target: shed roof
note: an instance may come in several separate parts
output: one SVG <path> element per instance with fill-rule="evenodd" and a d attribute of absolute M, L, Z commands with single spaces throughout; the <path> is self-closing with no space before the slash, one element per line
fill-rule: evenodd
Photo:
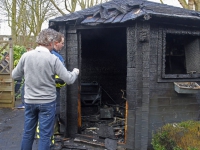
<path fill-rule="evenodd" d="M 200 22 L 200 12 L 195 11 L 181 8 L 168 5 L 144 0 L 111 0 L 111 1 L 91 7 L 87 9 L 82 10 L 52 19 L 50 22 L 65 22 L 76 21 L 76 24 L 90 24 L 92 25 L 110 23 L 123 23 L 130 20 L 134 20 L 140 17 L 142 17 L 146 20 L 148 20 L 154 17 L 178 18 L 189 18 L 195 20 L 199 20 Z"/>

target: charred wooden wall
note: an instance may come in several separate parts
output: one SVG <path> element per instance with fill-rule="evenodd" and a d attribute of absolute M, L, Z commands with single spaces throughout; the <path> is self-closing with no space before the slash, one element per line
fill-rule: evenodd
<path fill-rule="evenodd" d="M 64 133 L 65 137 L 74 137 L 78 130 L 77 122 L 78 118 L 77 109 L 78 111 L 78 78 L 73 85 L 68 85 L 65 87 L 61 88 L 61 104 L 60 106 L 61 118 L 64 123 L 64 124 L 61 125 L 61 132 Z M 65 45 L 62 51 L 61 50 L 61 54 L 65 60 L 65 64 L 67 69 L 72 72 L 73 68 L 79 68 L 78 65 L 78 36 L 76 30 L 77 29 L 66 29 L 66 26 L 60 26 L 59 29 L 59 31 L 65 35 Z"/>
<path fill-rule="evenodd" d="M 78 131 L 78 122 L 77 124 L 78 116 L 78 112 L 77 114 L 78 108 L 78 85 L 79 87 L 78 82 L 79 79 L 76 80 L 74 84 L 67 86 L 67 125 L 66 129 L 68 133 L 68 136 L 73 137 L 75 137 L 75 133 L 76 135 Z M 66 49 L 67 53 L 66 52 L 67 57 L 66 58 L 67 62 L 66 64 L 69 71 L 71 71 L 75 68 L 79 68 L 78 63 L 79 59 L 78 58 L 78 37 L 77 30 L 72 28 L 73 29 L 68 29 L 66 35 L 66 39 L 67 45 Z"/>
<path fill-rule="evenodd" d="M 62 87 L 60 91 L 60 116 L 63 121 L 65 124 L 61 124 L 60 129 L 60 131 L 66 135 L 67 135 L 67 131 L 65 129 L 66 119 L 66 115 L 67 115 L 66 111 L 67 103 L 67 87 L 65 86 L 66 87 Z M 66 48 L 67 44 L 66 46 L 66 40 L 65 38 L 65 43 L 63 48 L 60 52 L 60 53 L 64 59 L 65 61 L 65 66 L 66 64 L 66 52 L 67 54 Z M 61 25 L 56 27 L 58 28 L 54 30 L 57 30 L 63 34 L 66 35 L 66 29 L 65 25 Z M 67 65 L 66 67 L 68 68 Z"/>
<path fill-rule="evenodd" d="M 136 140 L 135 137 L 135 132 L 136 112 L 137 97 L 136 96 L 138 90 L 137 89 L 137 81 L 139 81 L 138 79 L 137 72 L 139 72 L 139 70 L 136 70 L 136 60 L 137 56 L 136 54 L 137 46 L 136 44 L 137 42 L 135 30 L 135 27 L 131 27 L 127 28 L 127 86 L 126 84 L 127 95 L 126 97 L 128 106 L 127 109 L 127 123 L 126 142 L 126 147 L 129 148 L 134 148 L 135 142 L 132 142 Z"/>
<path fill-rule="evenodd" d="M 148 137 L 149 107 L 150 89 L 149 91 L 150 77 L 150 57 L 149 38 L 150 28 L 149 24 L 141 23 L 137 23 L 132 27 L 127 28 L 127 43 L 128 47 L 127 48 L 128 54 L 127 81 L 127 97 L 128 105 L 127 128 L 127 132 L 126 147 L 130 149 L 147 149 L 148 143 Z"/>
<path fill-rule="evenodd" d="M 179 94 L 175 92 L 174 87 L 174 82 L 181 81 L 197 81 L 200 79 L 183 79 L 179 78 L 175 79 L 160 79 L 161 75 L 163 71 L 163 62 L 166 59 L 163 57 L 163 44 L 162 31 L 158 31 L 160 26 L 163 30 L 173 30 L 175 33 L 192 34 L 193 30 L 190 26 L 187 32 L 185 27 L 178 26 L 174 25 L 173 26 L 165 25 L 152 24 L 150 34 L 150 63 L 149 61 L 150 67 L 150 82 L 149 87 L 150 91 L 149 108 L 149 112 L 148 135 L 148 144 L 150 148 L 152 136 L 152 133 L 156 131 L 160 127 L 168 123 L 177 123 L 182 121 L 191 120 L 199 120 L 199 110 L 200 104 L 199 106 L 200 94 Z"/>
<path fill-rule="evenodd" d="M 161 80 L 161 76 L 163 67 L 163 61 L 165 61 L 163 55 L 163 39 L 160 34 L 159 27 L 163 25 L 138 22 L 136 25 L 127 29 L 127 57 L 128 61 L 127 72 L 127 94 L 128 108 L 127 127 L 127 131 L 126 147 L 131 149 L 146 149 L 151 148 L 152 133 L 156 131 L 160 127 L 168 123 L 176 123 L 187 120 L 199 120 L 199 94 L 186 94 L 188 95 L 177 94 L 174 89 L 174 82 L 179 81 L 184 81 L 184 79 L 176 78 L 178 79 L 167 79 Z M 167 24 L 161 28 L 164 30 L 170 30 L 169 26 Z M 185 81 L 198 81 L 198 79 L 185 79 Z M 177 27 L 170 29 L 176 31 L 182 27 L 177 26 Z M 188 31 L 183 31 L 186 29 L 184 27 L 181 32 L 187 34 L 190 32 Z"/>

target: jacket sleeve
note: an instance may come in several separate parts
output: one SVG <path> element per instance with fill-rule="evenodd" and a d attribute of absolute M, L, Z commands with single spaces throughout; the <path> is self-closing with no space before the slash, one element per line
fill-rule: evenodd
<path fill-rule="evenodd" d="M 77 75 L 72 71 L 73 72 L 68 71 L 59 59 L 57 58 L 55 62 L 55 69 L 56 73 L 59 77 L 61 79 L 66 83 L 69 85 L 69 84 L 73 84 L 77 78 Z"/>

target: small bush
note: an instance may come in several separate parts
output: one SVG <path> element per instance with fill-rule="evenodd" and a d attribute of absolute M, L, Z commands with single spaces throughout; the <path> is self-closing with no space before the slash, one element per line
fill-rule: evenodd
<path fill-rule="evenodd" d="M 13 47 L 13 55 L 14 63 L 13 61 L 14 67 L 16 67 L 19 61 L 19 60 L 21 57 L 26 51 L 25 47 L 16 45 Z M 15 97 L 18 98 L 22 95 L 20 95 L 21 90 L 20 90 L 22 86 L 23 85 L 23 81 L 22 80 L 20 87 L 20 89 L 18 91 L 14 91 L 17 93 L 15 93 Z M 16 80 L 15 83 L 15 87 L 17 83 L 17 82 Z"/>
<path fill-rule="evenodd" d="M 13 56 L 14 60 L 14 67 L 18 64 L 19 60 L 23 54 L 23 53 L 27 52 L 26 51 L 25 47 L 16 45 L 13 47 L 13 52 L 14 52 Z"/>
<path fill-rule="evenodd" d="M 186 121 L 184 122 L 171 124 L 167 124 L 160 128 L 157 132 L 153 134 L 152 141 L 151 143 L 154 149 L 155 150 L 200 150 L 200 121 Z"/>

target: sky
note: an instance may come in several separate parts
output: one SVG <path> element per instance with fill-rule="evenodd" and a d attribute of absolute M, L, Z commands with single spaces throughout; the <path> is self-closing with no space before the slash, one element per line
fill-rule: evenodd
<path fill-rule="evenodd" d="M 170 5 L 178 7 L 182 7 L 178 1 L 179 0 L 163 0 L 164 4 Z M 160 0 L 147 0 L 150 1 L 155 2 L 159 2 L 160 4 Z"/>
<path fill-rule="evenodd" d="M 8 25 L 7 22 L 0 22 L 0 35 L 10 35 L 11 34 L 11 30 Z M 178 0 L 163 0 L 164 4 L 170 5 L 174 6 L 181 7 L 180 2 L 179 4 Z M 48 22 L 45 22 L 44 24 L 43 22 L 42 29 L 47 28 L 48 28 Z M 160 0 L 147 0 L 149 1 L 156 2 L 160 3 Z"/>

